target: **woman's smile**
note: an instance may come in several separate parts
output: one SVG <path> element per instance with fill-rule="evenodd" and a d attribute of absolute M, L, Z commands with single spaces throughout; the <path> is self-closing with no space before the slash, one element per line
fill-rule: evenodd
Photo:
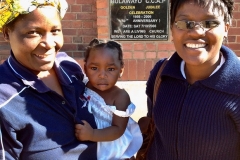
<path fill-rule="evenodd" d="M 204 48 L 208 45 L 206 44 L 198 44 L 190 43 L 186 43 L 185 45 L 186 47 L 196 49 L 200 48 Z"/>

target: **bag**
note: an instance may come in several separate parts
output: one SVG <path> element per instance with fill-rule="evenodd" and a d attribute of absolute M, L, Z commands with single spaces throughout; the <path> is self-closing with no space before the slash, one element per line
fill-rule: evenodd
<path fill-rule="evenodd" d="M 161 75 L 162 71 L 167 63 L 169 59 L 169 58 L 165 60 L 164 61 L 159 70 L 156 77 L 154 84 L 153 102 L 151 104 L 151 101 L 148 97 L 148 105 L 150 110 L 151 108 L 151 117 L 143 117 L 139 119 L 138 124 L 142 133 L 143 137 L 143 143 L 141 147 L 138 151 L 136 156 L 136 160 L 146 160 L 147 153 L 153 141 L 153 139 L 155 131 L 155 124 L 153 118 L 153 107 L 154 107 L 158 91 L 160 86 L 161 80 Z"/>

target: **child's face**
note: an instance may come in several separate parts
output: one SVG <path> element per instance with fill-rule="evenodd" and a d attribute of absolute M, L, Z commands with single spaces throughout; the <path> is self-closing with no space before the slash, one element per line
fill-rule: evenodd
<path fill-rule="evenodd" d="M 118 52 L 116 49 L 102 48 L 101 49 L 97 49 L 91 50 L 88 58 L 87 61 L 84 66 L 85 72 L 89 79 L 90 85 L 94 88 L 101 91 L 105 91 L 111 89 L 116 83 L 118 79 L 118 78 L 123 71 L 123 67 L 120 62 L 118 58 Z"/>

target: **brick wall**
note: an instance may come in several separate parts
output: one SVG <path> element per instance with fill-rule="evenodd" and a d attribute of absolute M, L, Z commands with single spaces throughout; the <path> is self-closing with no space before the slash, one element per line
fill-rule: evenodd
<path fill-rule="evenodd" d="M 109 22 L 109 0 L 67 0 L 69 4 L 69 8 L 67 13 L 62 22 L 63 26 L 64 39 L 65 43 L 62 50 L 66 52 L 78 61 L 80 65 L 83 65 L 83 54 L 86 46 L 90 41 L 94 37 L 105 39 L 109 39 L 110 35 L 109 33 L 110 29 Z M 123 47 L 124 53 L 125 71 L 121 80 L 130 81 L 141 80 L 145 80 L 149 77 L 149 72 L 154 65 L 158 59 L 170 56 L 175 50 L 170 37 L 169 41 L 120 41 Z M 237 55 L 240 56 L 240 0 L 235 0 L 235 6 L 233 23 L 230 29 L 229 33 L 227 46 L 234 50 Z M 8 57 L 10 48 L 7 42 L 6 43 L 0 33 L 0 58 L 1 62 Z"/>

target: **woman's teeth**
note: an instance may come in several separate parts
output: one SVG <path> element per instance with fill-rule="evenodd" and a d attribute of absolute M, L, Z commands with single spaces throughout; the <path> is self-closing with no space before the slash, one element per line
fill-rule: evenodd
<path fill-rule="evenodd" d="M 206 44 L 192 44 L 188 43 L 187 42 L 186 47 L 193 48 L 202 48 L 206 46 Z"/>

